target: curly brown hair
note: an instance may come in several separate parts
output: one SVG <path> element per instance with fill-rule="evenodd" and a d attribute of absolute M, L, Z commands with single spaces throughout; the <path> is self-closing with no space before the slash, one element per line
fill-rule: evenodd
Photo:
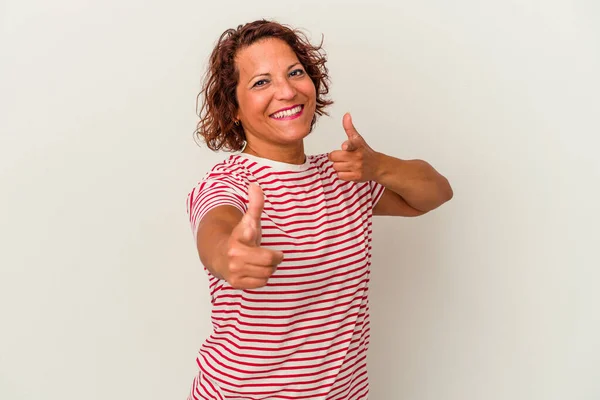
<path fill-rule="evenodd" d="M 326 97 L 329 92 L 329 86 L 330 82 L 327 68 L 325 64 L 327 60 L 321 44 L 317 46 L 312 45 L 304 33 L 300 31 L 274 21 L 269 21 L 264 19 L 237 26 L 237 29 L 227 29 L 220 37 L 211 54 L 201 91 L 197 97 L 203 96 L 203 103 L 198 115 L 200 119 L 196 127 L 195 135 L 203 140 L 211 150 L 238 151 L 242 149 L 246 138 L 243 127 L 234 122 L 238 107 L 236 92 L 239 77 L 239 73 L 235 61 L 237 52 L 262 39 L 269 38 L 277 38 L 286 42 L 292 49 L 314 84 L 317 96 L 315 113 L 311 125 L 311 132 L 319 115 L 328 115 L 324 108 L 334 103 Z"/>

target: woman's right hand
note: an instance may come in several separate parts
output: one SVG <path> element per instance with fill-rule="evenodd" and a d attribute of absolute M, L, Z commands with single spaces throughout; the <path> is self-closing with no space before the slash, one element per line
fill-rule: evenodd
<path fill-rule="evenodd" d="M 219 273 L 234 289 L 253 289 L 265 286 L 268 280 L 275 271 L 277 266 L 283 261 L 283 252 L 260 247 L 261 241 L 261 216 L 264 205 L 264 195 L 260 187 L 255 184 L 250 184 L 248 209 L 238 224 L 234 227 L 223 248 L 224 256 Z"/>

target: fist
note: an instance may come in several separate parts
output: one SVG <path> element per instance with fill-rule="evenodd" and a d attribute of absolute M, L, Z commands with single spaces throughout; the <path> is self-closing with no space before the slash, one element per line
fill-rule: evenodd
<path fill-rule="evenodd" d="M 347 140 L 342 143 L 341 150 L 337 150 L 329 153 L 329 158 L 333 163 L 333 167 L 338 176 L 341 180 L 359 182 L 372 181 L 376 181 L 379 175 L 380 153 L 375 152 L 366 142 L 355 128 L 352 122 L 351 116 L 348 112 L 343 118 L 342 124 L 347 136 Z"/>
<path fill-rule="evenodd" d="M 253 289 L 265 286 L 268 280 L 275 271 L 277 266 L 282 262 L 283 258 L 282 252 L 261 247 L 261 216 L 264 205 L 264 194 L 257 184 L 250 184 L 248 210 L 233 230 L 227 242 L 226 249 L 226 265 L 222 273 L 224 279 L 235 289 Z"/>

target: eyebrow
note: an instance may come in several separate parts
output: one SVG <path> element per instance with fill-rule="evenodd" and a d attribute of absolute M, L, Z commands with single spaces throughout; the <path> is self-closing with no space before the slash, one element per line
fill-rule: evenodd
<path fill-rule="evenodd" d="M 255 75 L 247 82 L 249 83 L 256 78 L 260 76 L 270 76 L 270 74 L 268 73 L 260 73 Z M 301 64 L 300 62 L 296 62 L 288 67 L 287 70 L 288 71 L 292 68 L 296 66 L 297 65 Z"/>

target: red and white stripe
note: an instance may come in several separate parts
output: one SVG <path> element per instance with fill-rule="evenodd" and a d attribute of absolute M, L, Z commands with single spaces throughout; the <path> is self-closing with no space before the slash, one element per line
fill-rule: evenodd
<path fill-rule="evenodd" d="M 189 399 L 268 400 L 306 399 L 351 400 L 366 399 L 368 392 L 366 357 L 369 340 L 368 284 L 371 260 L 372 210 L 385 189 L 375 182 L 355 183 L 339 180 L 326 155 L 309 156 L 303 165 L 290 165 L 240 154 L 231 156 L 214 167 L 188 196 L 187 207 L 194 235 L 201 219 L 209 210 L 222 205 L 231 205 L 245 212 L 248 200 L 248 183 L 259 183 L 265 196 L 265 205 L 262 217 L 262 246 L 282 251 L 285 257 L 264 288 L 253 290 L 238 290 L 208 274 L 213 307 L 211 316 L 214 330 L 201 347 L 197 360 L 200 372 L 194 381 Z"/>

